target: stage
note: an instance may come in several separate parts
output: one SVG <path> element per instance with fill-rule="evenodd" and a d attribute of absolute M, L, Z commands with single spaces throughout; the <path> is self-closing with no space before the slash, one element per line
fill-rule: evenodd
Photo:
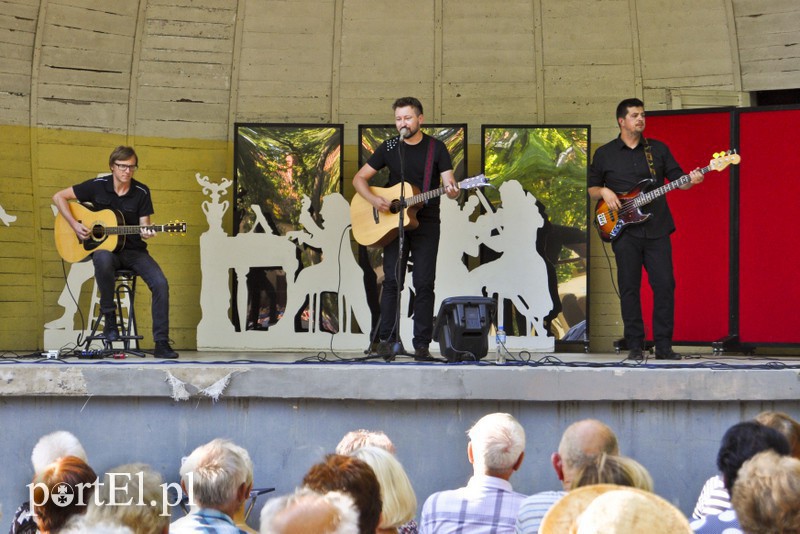
<path fill-rule="evenodd" d="M 377 358 L 364 361 L 362 352 L 180 352 L 179 360 L 157 360 L 153 356 L 97 359 L 60 358 L 0 359 L 0 439 L 7 463 L 6 478 L 19 484 L 0 487 L 0 503 L 10 511 L 26 496 L 23 483 L 31 478 L 30 451 L 39 436 L 57 429 L 71 430 L 83 441 L 92 465 L 98 472 L 129 461 L 143 461 L 156 467 L 168 482 L 177 480 L 180 459 L 198 445 L 216 437 L 228 437 L 248 449 L 255 463 L 255 486 L 274 486 L 278 494 L 292 491 L 308 468 L 334 449 L 343 434 L 355 428 L 383 429 L 393 440 L 421 503 L 431 492 L 462 485 L 471 473 L 466 457 L 466 431 L 480 416 L 497 411 L 512 413 L 522 423 L 527 435 L 526 460 L 512 479 L 515 488 L 526 494 L 559 488 L 549 460 L 565 427 L 575 420 L 590 417 L 605 421 L 618 435 L 622 453 L 636 458 L 653 474 L 657 492 L 689 515 L 705 478 L 715 473 L 715 458 L 721 436 L 730 425 L 766 410 L 779 410 L 800 417 L 800 355 L 714 354 L 709 347 L 679 349 L 687 358 L 681 361 L 648 360 L 642 363 L 624 361 L 625 353 L 514 353 L 503 366 L 495 363 L 493 354 L 476 363 L 417 362 L 404 355 L 389 363 Z"/>

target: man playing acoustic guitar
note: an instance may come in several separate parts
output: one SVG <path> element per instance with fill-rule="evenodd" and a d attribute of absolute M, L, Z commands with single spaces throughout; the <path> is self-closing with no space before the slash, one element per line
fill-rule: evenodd
<path fill-rule="evenodd" d="M 613 236 L 612 245 L 616 260 L 621 310 L 624 326 L 624 335 L 629 351 L 628 359 L 642 360 L 645 334 L 640 299 L 642 267 L 647 270 L 649 282 L 654 294 L 653 329 L 656 359 L 678 360 L 682 357 L 672 350 L 672 341 L 674 318 L 674 297 L 675 281 L 673 272 L 670 234 L 676 229 L 664 195 L 647 205 L 646 212 L 652 215 L 640 224 L 632 224 L 623 231 Z M 610 210 L 620 210 L 622 194 L 632 190 L 643 181 L 651 181 L 648 190 L 663 184 L 664 180 L 674 181 L 684 174 L 665 143 L 643 137 L 645 126 L 644 104 L 638 98 L 625 99 L 618 105 L 616 113 L 620 136 L 597 149 L 591 163 L 588 182 L 588 192 L 591 199 L 604 201 Z M 703 181 L 703 174 L 696 169 L 689 174 L 690 180 L 679 188 L 687 189 Z"/>
<path fill-rule="evenodd" d="M 395 343 L 399 342 L 399 329 L 396 300 L 403 283 L 409 252 L 413 261 L 414 305 L 413 345 L 415 359 L 423 360 L 430 359 L 429 347 L 433 334 L 435 272 L 440 232 L 439 198 L 431 198 L 417 213 L 418 227 L 406 231 L 403 257 L 399 258 L 399 245 L 397 237 L 383 247 L 384 280 L 382 290 L 378 354 L 386 358 L 398 353 Z M 391 200 L 375 194 L 370 190 L 369 181 L 381 168 L 388 167 L 390 172 L 388 186 L 393 186 L 403 181 L 414 186 L 421 192 L 444 186 L 447 197 L 456 198 L 460 190 L 454 176 L 450 154 L 443 142 L 421 132 L 420 127 L 424 121 L 422 104 L 414 97 L 405 97 L 394 101 L 395 125 L 401 136 L 391 138 L 381 144 L 352 180 L 355 190 L 380 212 L 389 213 L 392 207 Z M 404 194 L 410 197 L 414 194 L 409 186 Z"/>
<path fill-rule="evenodd" d="M 167 280 L 158 264 L 148 253 L 145 240 L 154 236 L 156 232 L 148 228 L 141 228 L 140 234 L 129 234 L 122 249 L 114 251 L 97 249 L 91 254 L 100 295 L 100 308 L 104 318 L 103 335 L 108 342 L 119 340 L 114 301 L 115 271 L 119 269 L 131 269 L 143 279 L 152 292 L 152 320 L 155 345 L 154 357 L 173 359 L 179 357 L 169 344 L 169 289 Z M 92 179 L 57 192 L 52 198 L 62 217 L 71 227 L 80 240 L 85 241 L 90 237 L 90 229 L 74 218 L 68 203 L 73 200 L 93 204 L 95 209 L 112 209 L 121 214 L 125 225 L 151 226 L 150 216 L 154 211 L 149 188 L 132 177 L 138 167 L 138 157 L 132 147 L 119 146 L 110 154 L 109 163 L 111 174 Z"/>

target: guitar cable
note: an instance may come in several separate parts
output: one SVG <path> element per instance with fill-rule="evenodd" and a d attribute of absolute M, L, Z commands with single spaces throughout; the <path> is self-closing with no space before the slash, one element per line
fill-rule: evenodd
<path fill-rule="evenodd" d="M 621 297 L 616 282 L 614 275 L 614 272 L 607 249 L 607 243 L 601 241 L 603 247 L 604 255 L 606 259 L 609 269 L 611 284 L 619 300 Z"/>

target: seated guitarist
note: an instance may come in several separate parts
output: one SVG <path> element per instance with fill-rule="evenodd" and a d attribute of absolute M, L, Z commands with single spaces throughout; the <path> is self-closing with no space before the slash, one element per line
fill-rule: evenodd
<path fill-rule="evenodd" d="M 653 329 L 656 359 L 678 360 L 682 358 L 672 348 L 675 279 L 673 273 L 670 234 L 676 229 L 665 197 L 661 196 L 645 206 L 642 210 L 653 215 L 641 224 L 630 224 L 612 241 L 617 267 L 617 274 L 625 339 L 629 350 L 628 359 L 642 360 L 645 334 L 641 308 L 640 293 L 642 268 L 646 269 L 654 296 Z M 672 181 L 685 175 L 665 144 L 656 140 L 644 138 L 645 118 L 644 104 L 640 99 L 632 98 L 621 101 L 615 112 L 621 135 L 597 149 L 591 162 L 588 184 L 588 195 L 595 200 L 604 200 L 610 210 L 619 210 L 621 203 L 618 195 L 629 192 L 644 180 L 648 182 L 647 191 L 663 184 L 665 180 Z M 703 174 L 696 169 L 689 174 L 691 181 L 680 188 L 685 189 L 703 181 Z"/>
<path fill-rule="evenodd" d="M 399 257 L 398 238 L 384 246 L 383 256 L 384 277 L 381 302 L 381 317 L 378 333 L 380 340 L 377 351 L 379 355 L 388 358 L 398 353 L 399 331 L 397 312 L 397 296 L 402 287 L 409 255 L 413 261 L 414 306 L 413 343 L 415 360 L 430 360 L 429 345 L 432 339 L 434 314 L 434 287 L 438 246 L 440 233 L 439 198 L 431 198 L 417 213 L 419 226 L 413 230 L 406 230 L 403 257 Z M 353 178 L 353 184 L 357 192 L 378 210 L 384 212 L 390 212 L 391 200 L 371 193 L 368 182 L 381 168 L 388 167 L 390 172 L 388 186 L 393 186 L 403 181 L 414 185 L 422 192 L 445 186 L 447 197 L 456 198 L 460 191 L 453 174 L 451 158 L 444 143 L 422 132 L 420 128 L 424 121 L 422 104 L 414 97 L 405 97 L 394 101 L 395 124 L 400 136 L 391 138 L 383 142 Z M 408 188 L 404 195 L 413 196 L 412 190 Z"/>
<path fill-rule="evenodd" d="M 145 241 L 155 235 L 154 231 L 143 228 L 140 234 L 127 235 L 124 247 L 119 251 L 96 250 L 91 254 L 100 295 L 100 306 L 104 319 L 103 334 L 108 342 L 112 342 L 119 339 L 114 300 L 115 271 L 119 269 L 131 269 L 143 279 L 152 292 L 152 320 L 155 345 L 154 357 L 173 359 L 179 357 L 169 343 L 169 289 L 167 280 L 158 264 L 148 253 Z M 150 216 L 154 211 L 149 188 L 132 177 L 138 167 L 138 157 L 132 147 L 119 146 L 110 154 L 109 163 L 111 174 L 92 179 L 57 192 L 52 199 L 62 216 L 70 225 L 80 240 L 86 240 L 91 232 L 82 222 L 75 220 L 69 208 L 69 201 L 76 200 L 93 204 L 95 209 L 112 209 L 122 214 L 125 225 L 151 226 Z"/>

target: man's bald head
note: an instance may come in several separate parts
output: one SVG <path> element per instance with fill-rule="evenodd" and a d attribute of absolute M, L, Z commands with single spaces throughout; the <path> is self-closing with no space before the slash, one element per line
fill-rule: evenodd
<path fill-rule="evenodd" d="M 564 484 L 565 489 L 569 489 L 574 475 L 581 469 L 590 463 L 602 453 L 613 455 L 619 455 L 619 448 L 617 438 L 613 431 L 606 425 L 597 419 L 585 419 L 571 424 L 564 432 L 558 450 L 557 456 L 553 458 L 554 466 L 560 478 Z"/>

